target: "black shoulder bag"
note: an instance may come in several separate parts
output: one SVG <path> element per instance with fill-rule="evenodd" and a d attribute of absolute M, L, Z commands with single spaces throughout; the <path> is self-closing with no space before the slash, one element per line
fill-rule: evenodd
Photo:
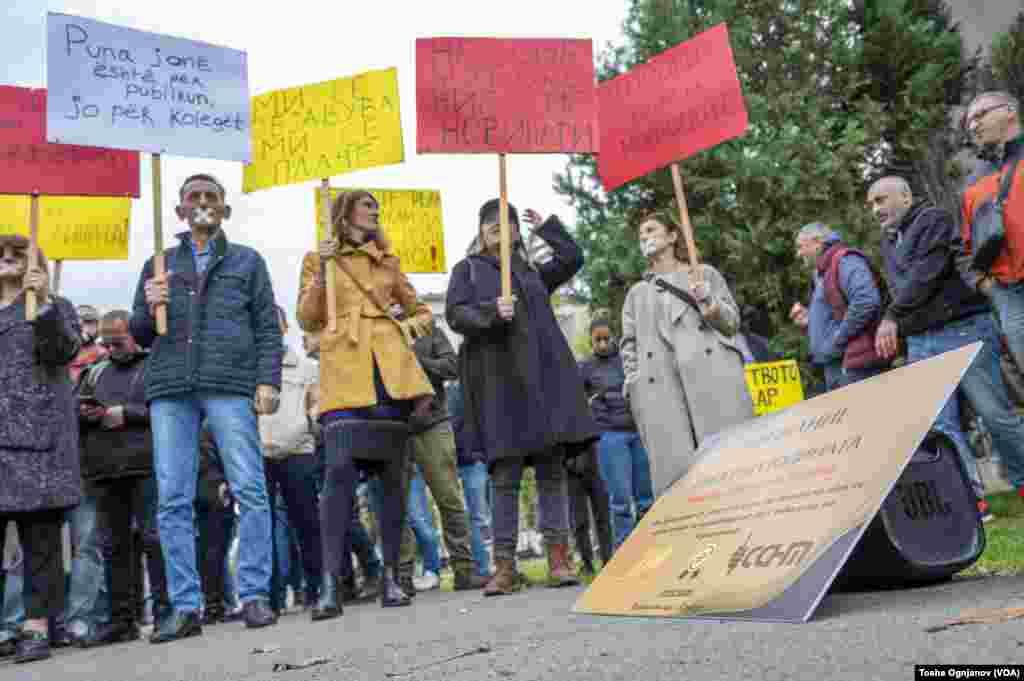
<path fill-rule="evenodd" d="M 654 276 L 649 280 L 659 289 L 668 292 L 688 305 L 695 310 L 700 320 L 699 327 L 702 331 L 710 327 L 706 319 L 697 302 L 690 293 L 666 281 L 660 277 Z"/>
<path fill-rule="evenodd" d="M 1008 170 L 1002 178 L 998 194 L 994 201 L 986 200 L 975 211 L 971 221 L 971 232 L 972 248 L 971 269 L 985 273 L 989 272 L 992 266 L 1005 247 L 1006 235 L 1003 216 L 1004 208 L 1016 171 L 1019 158 L 1015 157 L 1011 162 Z"/>

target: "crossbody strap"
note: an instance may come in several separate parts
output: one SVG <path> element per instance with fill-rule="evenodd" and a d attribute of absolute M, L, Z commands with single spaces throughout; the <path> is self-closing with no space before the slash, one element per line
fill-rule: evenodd
<path fill-rule="evenodd" d="M 402 324 L 398 319 L 393 316 L 390 310 L 390 305 L 386 304 L 375 292 L 358 279 L 349 267 L 347 262 L 340 257 L 336 257 L 335 260 L 341 268 L 356 285 L 360 290 L 366 296 L 383 311 L 387 318 L 396 324 L 406 339 L 410 347 L 413 345 L 414 339 L 407 326 Z"/>

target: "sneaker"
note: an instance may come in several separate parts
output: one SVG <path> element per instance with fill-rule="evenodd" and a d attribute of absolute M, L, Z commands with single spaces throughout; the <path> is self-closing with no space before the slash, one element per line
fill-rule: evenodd
<path fill-rule="evenodd" d="M 413 581 L 414 587 L 417 592 L 431 591 L 440 588 L 440 578 L 437 573 L 430 571 L 424 571 L 423 575 L 419 577 L 414 577 Z"/>
<path fill-rule="evenodd" d="M 995 515 L 990 512 L 988 502 L 984 500 L 978 500 L 978 511 L 983 523 L 987 523 L 995 519 Z"/>

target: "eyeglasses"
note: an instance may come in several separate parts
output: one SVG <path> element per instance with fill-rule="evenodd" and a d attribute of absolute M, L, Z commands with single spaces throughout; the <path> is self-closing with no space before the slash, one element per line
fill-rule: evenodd
<path fill-rule="evenodd" d="M 972 116 L 964 118 L 964 127 L 968 129 L 974 124 L 978 122 L 991 112 L 1010 105 L 1007 103 L 1003 103 L 975 112 Z"/>

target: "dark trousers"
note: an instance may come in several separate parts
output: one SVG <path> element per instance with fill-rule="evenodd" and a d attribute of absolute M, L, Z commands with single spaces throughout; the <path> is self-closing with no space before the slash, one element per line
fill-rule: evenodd
<path fill-rule="evenodd" d="M 5 537 L 8 522 L 12 521 L 16 524 L 23 555 L 23 590 L 26 620 L 40 620 L 56 616 L 64 611 L 65 589 L 62 549 L 62 527 L 65 517 L 65 509 L 18 513 L 0 513 L 0 538 Z M 0 563 L 0 610 L 2 610 L 3 596 L 6 585 L 6 575 Z"/>
<path fill-rule="evenodd" d="M 297 454 L 283 459 L 265 459 L 264 463 L 269 497 L 273 543 L 273 565 L 271 595 L 271 606 L 280 609 L 285 605 L 277 602 L 283 590 L 282 577 L 278 565 L 278 551 L 291 551 L 291 546 L 277 546 L 276 533 L 278 506 L 276 502 L 278 493 L 283 496 L 289 521 L 297 536 L 303 571 L 305 572 L 307 604 L 315 603 L 318 594 L 323 568 L 323 544 L 316 492 L 318 464 L 315 455 Z M 292 574 L 299 573 L 293 563 Z"/>
<path fill-rule="evenodd" d="M 107 573 L 107 584 L 111 600 L 111 621 L 115 623 L 133 623 L 139 621 L 142 612 L 141 563 L 132 529 L 133 519 L 137 522 L 141 536 L 142 551 L 146 558 L 146 565 L 154 600 L 154 612 L 159 615 L 168 611 L 169 605 L 165 572 L 156 524 L 157 488 L 154 476 L 113 479 L 93 483 L 91 490 L 97 504 L 97 526 L 111 536 L 112 563 Z"/>
<path fill-rule="evenodd" d="M 206 613 L 223 614 L 225 598 L 225 564 L 236 519 L 231 507 L 224 507 L 217 501 L 200 495 L 196 503 L 196 514 L 198 526 L 196 555 L 200 557 L 199 570 L 204 599 Z"/>
<path fill-rule="evenodd" d="M 590 470 L 587 475 L 581 476 L 569 472 L 567 478 L 571 521 L 577 549 L 584 564 L 593 568 L 594 553 L 591 538 L 591 509 L 596 526 L 602 563 L 606 563 L 610 560 L 612 552 L 612 531 L 610 519 L 610 510 L 609 495 L 603 480 L 596 470 Z"/>
<path fill-rule="evenodd" d="M 324 490 L 320 503 L 320 512 L 325 570 L 334 576 L 345 577 L 351 576 L 351 567 L 353 499 L 360 472 L 350 450 L 336 432 L 325 432 L 327 455 Z M 403 517 L 405 506 L 402 492 L 405 460 L 404 452 L 397 452 L 393 460 L 385 462 L 360 462 L 359 466 L 365 467 L 372 473 L 379 475 L 385 491 L 384 503 L 378 518 L 385 566 L 398 566 Z"/>

